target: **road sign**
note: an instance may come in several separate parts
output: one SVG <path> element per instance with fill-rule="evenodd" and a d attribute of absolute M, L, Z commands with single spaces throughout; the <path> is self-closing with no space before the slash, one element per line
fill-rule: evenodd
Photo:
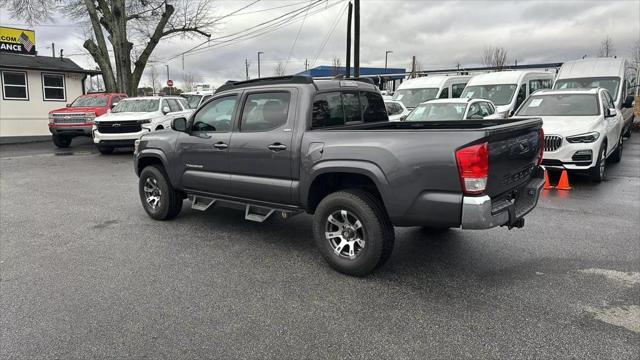
<path fill-rule="evenodd" d="M 168 80 L 167 82 L 167 86 L 169 87 L 173 87 L 174 84 L 172 80 Z"/>

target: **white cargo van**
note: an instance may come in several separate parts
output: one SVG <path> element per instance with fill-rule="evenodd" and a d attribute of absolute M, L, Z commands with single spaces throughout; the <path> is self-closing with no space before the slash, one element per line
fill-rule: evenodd
<path fill-rule="evenodd" d="M 565 62 L 560 69 L 554 85 L 554 89 L 583 88 L 606 88 L 614 100 L 616 108 L 621 112 L 624 119 L 624 131 L 627 136 L 630 134 L 630 130 L 633 120 L 633 87 L 630 81 L 631 77 L 627 70 L 630 68 L 625 59 L 609 58 L 591 58 Z"/>
<path fill-rule="evenodd" d="M 429 76 L 406 80 L 399 86 L 394 94 L 392 99 L 403 103 L 406 108 L 412 109 L 422 102 L 438 98 L 459 98 L 465 86 L 471 77 L 467 75 L 433 75 Z"/>
<path fill-rule="evenodd" d="M 503 117 L 508 117 L 521 105 L 528 96 L 538 90 L 551 88 L 553 84 L 554 74 L 549 72 L 545 72 L 524 70 L 518 71 L 507 71 L 487 73 L 476 75 L 471 78 L 463 92 L 461 97 L 472 98 L 480 98 L 490 100 L 496 105 L 496 110 L 499 115 Z"/>

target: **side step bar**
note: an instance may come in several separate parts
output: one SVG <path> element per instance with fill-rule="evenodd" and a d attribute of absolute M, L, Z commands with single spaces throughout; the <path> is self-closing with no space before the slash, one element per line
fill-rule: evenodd
<path fill-rule="evenodd" d="M 285 209 L 267 207 L 226 200 L 220 200 L 221 203 L 227 202 L 235 204 L 245 205 L 245 219 L 250 221 L 259 222 L 263 222 L 269 218 L 276 211 L 281 213 L 282 218 L 286 219 L 291 216 L 298 214 L 300 211 Z M 217 203 L 218 199 L 206 197 L 198 195 L 190 195 L 189 197 L 192 203 L 190 208 L 200 211 L 205 211 L 209 208 Z"/>

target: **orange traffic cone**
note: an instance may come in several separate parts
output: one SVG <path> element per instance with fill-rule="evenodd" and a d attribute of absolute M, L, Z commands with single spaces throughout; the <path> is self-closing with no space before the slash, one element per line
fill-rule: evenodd
<path fill-rule="evenodd" d="M 549 190 L 554 188 L 550 183 L 548 173 L 549 172 L 545 170 L 544 176 L 545 180 L 544 187 L 545 190 Z"/>
<path fill-rule="evenodd" d="M 561 174 L 561 175 L 560 179 L 556 188 L 558 190 L 571 190 L 572 188 L 570 185 L 567 171 L 563 170 Z"/>

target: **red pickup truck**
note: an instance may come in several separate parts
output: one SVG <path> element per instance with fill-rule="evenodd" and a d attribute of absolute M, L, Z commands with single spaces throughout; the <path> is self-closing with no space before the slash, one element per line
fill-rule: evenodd
<path fill-rule="evenodd" d="M 68 147 L 71 143 L 72 139 L 77 136 L 91 136 L 92 129 L 95 118 L 104 114 L 116 105 L 122 98 L 126 98 L 127 94 L 113 93 L 94 93 L 80 96 L 64 108 L 56 109 L 49 112 L 49 129 L 52 134 L 52 141 L 57 147 L 64 148 Z"/>

